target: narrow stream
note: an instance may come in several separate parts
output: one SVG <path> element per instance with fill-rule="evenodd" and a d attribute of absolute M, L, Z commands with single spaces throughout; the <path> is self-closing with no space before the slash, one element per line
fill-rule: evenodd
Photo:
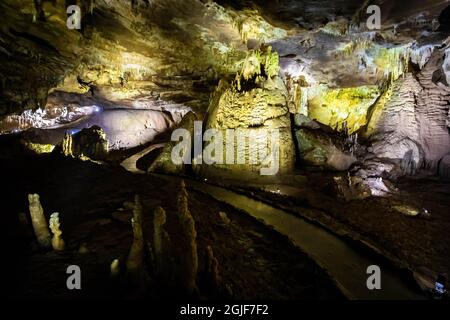
<path fill-rule="evenodd" d="M 186 180 L 187 186 L 201 192 L 206 193 L 218 200 L 229 204 L 246 212 L 282 234 L 290 238 L 292 242 L 304 252 L 308 254 L 334 278 L 340 288 L 349 298 L 369 300 L 376 299 L 424 299 L 423 295 L 404 282 L 398 270 L 375 256 L 363 250 L 358 250 L 349 243 L 328 231 L 305 220 L 261 202 L 223 188 L 195 181 Z M 366 283 L 369 276 L 366 269 L 372 265 L 378 265 L 381 270 L 381 290 L 369 290 Z"/>

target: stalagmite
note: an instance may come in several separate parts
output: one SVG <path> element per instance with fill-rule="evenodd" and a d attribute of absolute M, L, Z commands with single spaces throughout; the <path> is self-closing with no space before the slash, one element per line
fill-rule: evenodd
<path fill-rule="evenodd" d="M 62 142 L 62 152 L 64 155 L 65 156 L 73 156 L 72 147 L 72 137 L 67 131 Z"/>
<path fill-rule="evenodd" d="M 196 288 L 196 280 L 198 268 L 198 261 L 196 237 L 195 223 L 188 207 L 188 194 L 186 190 L 184 180 L 181 183 L 181 188 L 177 198 L 177 205 L 178 209 L 177 214 L 177 222 L 179 225 L 179 236 L 180 242 L 177 248 L 179 251 L 175 258 L 177 263 L 176 265 L 177 269 L 176 277 L 177 283 L 183 289 L 186 294 L 192 294 Z"/>
<path fill-rule="evenodd" d="M 133 231 L 133 242 L 126 263 L 127 271 L 131 277 L 133 281 L 137 282 L 142 281 L 144 274 L 144 243 L 142 226 L 143 220 L 143 216 L 142 212 L 143 210 L 139 195 L 135 195 L 135 203 L 133 211 L 133 218 L 131 219 Z"/>
<path fill-rule="evenodd" d="M 44 247 L 49 247 L 51 244 L 51 237 L 44 214 L 44 212 L 40 202 L 39 194 L 29 194 L 28 196 L 29 204 L 29 208 L 32 221 L 33 228 L 37 239 L 40 245 Z"/>
<path fill-rule="evenodd" d="M 51 241 L 53 249 L 57 251 L 61 251 L 65 249 L 65 243 L 63 239 L 61 238 L 62 232 L 60 229 L 59 213 L 56 212 L 51 215 L 49 222 L 49 226 L 53 234 L 52 243 Z"/>
<path fill-rule="evenodd" d="M 211 246 L 207 246 L 207 253 L 206 270 L 208 277 L 209 283 L 214 290 L 218 290 L 220 287 L 221 279 L 218 268 L 219 264 L 217 259 L 214 256 L 213 250 Z"/>
<path fill-rule="evenodd" d="M 111 264 L 110 269 L 110 271 L 111 277 L 115 278 L 116 277 L 120 274 L 120 266 L 119 261 L 118 259 L 114 259 Z"/>
<path fill-rule="evenodd" d="M 156 266 L 156 274 L 161 280 L 161 282 L 170 283 L 173 276 L 173 258 L 171 257 L 170 238 L 167 232 L 164 227 L 166 223 L 166 213 L 162 207 L 156 207 L 154 214 L 154 226 L 153 239 L 154 255 Z"/>

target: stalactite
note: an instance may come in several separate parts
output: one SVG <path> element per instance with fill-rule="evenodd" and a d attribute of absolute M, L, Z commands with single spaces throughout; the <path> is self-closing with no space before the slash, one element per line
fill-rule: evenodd
<path fill-rule="evenodd" d="M 51 244 L 51 237 L 46 220 L 44 215 L 44 211 L 40 202 L 39 194 L 28 194 L 29 205 L 29 209 L 31 217 L 33 228 L 37 239 L 39 244 L 43 247 L 49 247 Z"/>

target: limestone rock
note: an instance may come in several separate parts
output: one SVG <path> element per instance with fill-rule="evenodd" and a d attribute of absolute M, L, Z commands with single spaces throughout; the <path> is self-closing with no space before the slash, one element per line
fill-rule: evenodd
<path fill-rule="evenodd" d="M 442 69 L 445 75 L 445 79 L 448 87 L 449 85 L 450 87 L 450 48 L 445 51 L 445 58 L 444 62 L 442 66 Z"/>
<path fill-rule="evenodd" d="M 338 196 L 342 198 L 346 201 L 359 200 L 365 199 L 371 196 L 370 190 L 367 186 L 362 183 L 363 182 L 361 178 L 348 176 L 346 178 L 342 176 L 334 176 L 335 189 Z"/>
<path fill-rule="evenodd" d="M 178 144 L 178 141 L 170 141 L 164 146 L 162 151 L 155 161 L 153 163 L 148 170 L 150 172 L 170 174 L 180 174 L 185 173 L 186 168 L 184 164 L 175 164 L 172 160 L 172 151 L 174 147 Z M 197 117 L 193 112 L 190 112 L 185 115 L 181 121 L 175 129 L 185 129 L 189 131 L 191 138 L 193 138 L 194 130 L 194 121 L 196 121 Z M 188 150 L 190 155 L 192 150 Z"/>
<path fill-rule="evenodd" d="M 72 135 L 67 132 L 61 144 L 62 153 L 67 156 L 71 156 L 79 158 L 84 156 L 89 158 L 93 160 L 106 160 L 109 150 L 108 145 L 108 141 L 104 132 L 99 126 L 93 126 L 87 129 L 83 129 L 79 132 Z"/>
<path fill-rule="evenodd" d="M 292 170 L 295 162 L 295 155 L 292 151 L 294 147 L 291 131 L 290 116 L 287 101 L 288 94 L 282 81 L 274 72 L 272 78 L 267 72 L 263 75 L 256 72 L 254 76 L 247 79 L 245 65 L 244 70 L 238 74 L 237 79 L 231 83 L 223 80 L 219 84 L 210 102 L 206 124 L 206 129 L 216 130 L 223 138 L 214 149 L 221 149 L 222 153 L 207 164 L 194 163 L 194 171 L 198 174 L 204 176 L 214 175 L 241 178 L 254 174 L 261 174 L 261 169 L 269 167 L 262 162 L 274 164 L 275 161 L 279 169 L 276 173 L 288 172 Z M 259 68 L 264 69 L 272 62 L 262 59 Z M 233 135 L 228 136 L 229 129 L 234 129 Z M 275 71 L 278 62 L 273 62 L 273 67 Z M 245 137 L 241 140 L 236 136 L 240 134 Z"/>
<path fill-rule="evenodd" d="M 422 168 L 437 170 L 439 160 L 450 151 L 450 136 L 446 122 L 448 115 L 448 106 L 450 102 L 450 90 L 446 87 L 433 82 L 433 74 L 440 66 L 441 58 L 443 53 L 439 50 L 435 50 L 428 62 L 416 77 L 409 73 L 403 78 L 394 83 L 387 97 L 379 104 L 375 108 L 368 126 L 372 153 L 381 159 L 398 160 L 398 167 L 406 174 L 415 174 Z"/>
<path fill-rule="evenodd" d="M 339 143 L 337 138 L 334 139 L 319 130 L 312 130 L 304 128 L 301 128 L 295 131 L 297 146 L 301 159 L 307 164 L 315 166 L 319 166 L 333 170 L 344 171 L 350 168 L 351 165 L 356 162 L 357 158 L 349 152 L 344 152 L 342 144 Z"/>
<path fill-rule="evenodd" d="M 392 209 L 406 216 L 409 216 L 414 217 L 419 215 L 421 211 L 418 209 L 411 206 L 405 205 L 396 205 L 398 206 L 393 206 Z"/>
<path fill-rule="evenodd" d="M 450 178 L 450 155 L 448 155 L 446 156 L 440 160 L 439 167 L 439 175 L 446 178 Z"/>
<path fill-rule="evenodd" d="M 341 132 L 344 122 L 348 128 L 348 133 L 352 134 L 367 123 L 367 114 L 370 108 L 378 98 L 380 94 L 377 86 L 364 86 L 360 87 L 350 88 L 330 89 L 324 88 L 323 90 L 319 90 L 315 93 L 308 93 L 308 117 L 332 128 Z"/>

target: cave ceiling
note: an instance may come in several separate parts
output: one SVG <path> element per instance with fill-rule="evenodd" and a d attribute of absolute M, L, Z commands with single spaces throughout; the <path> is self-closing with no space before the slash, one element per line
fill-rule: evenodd
<path fill-rule="evenodd" d="M 222 77 L 232 77 L 237 71 L 252 41 L 271 44 L 279 53 L 283 63 L 303 63 L 308 66 L 310 76 L 318 83 L 325 83 L 332 87 L 375 84 L 381 79 L 378 74 L 361 75 L 356 68 L 357 64 L 350 58 L 338 65 L 332 53 L 349 43 L 349 38 L 331 39 L 329 34 L 317 34 L 316 31 L 330 21 L 345 19 L 350 23 L 358 23 L 365 14 L 364 9 L 370 2 L 381 5 L 383 29 L 388 30 L 394 24 L 400 24 L 399 34 L 395 40 L 395 45 L 407 44 L 422 37 L 425 28 L 405 21 L 414 17 L 430 21 L 437 18 L 447 5 L 446 1 L 425 1 L 421 0 L 399 1 L 346 1 L 342 0 L 302 1 L 209 1 L 187 0 L 79 1 L 83 14 L 81 30 L 69 30 L 66 26 L 66 7 L 75 1 L 43 1 L 40 9 L 28 0 L 5 0 L 0 3 L 1 27 L 0 31 L 1 81 L 0 115 L 3 115 L 29 108 L 33 109 L 63 102 L 84 105 L 93 103 L 114 107 L 147 107 L 153 101 L 165 101 L 169 103 L 182 103 L 196 110 L 206 110 L 210 94 Z M 426 39 L 430 43 L 442 42 L 444 34 L 437 39 Z M 310 47 L 301 44 L 305 42 L 314 42 Z M 385 37 L 379 41 L 390 41 Z"/>

